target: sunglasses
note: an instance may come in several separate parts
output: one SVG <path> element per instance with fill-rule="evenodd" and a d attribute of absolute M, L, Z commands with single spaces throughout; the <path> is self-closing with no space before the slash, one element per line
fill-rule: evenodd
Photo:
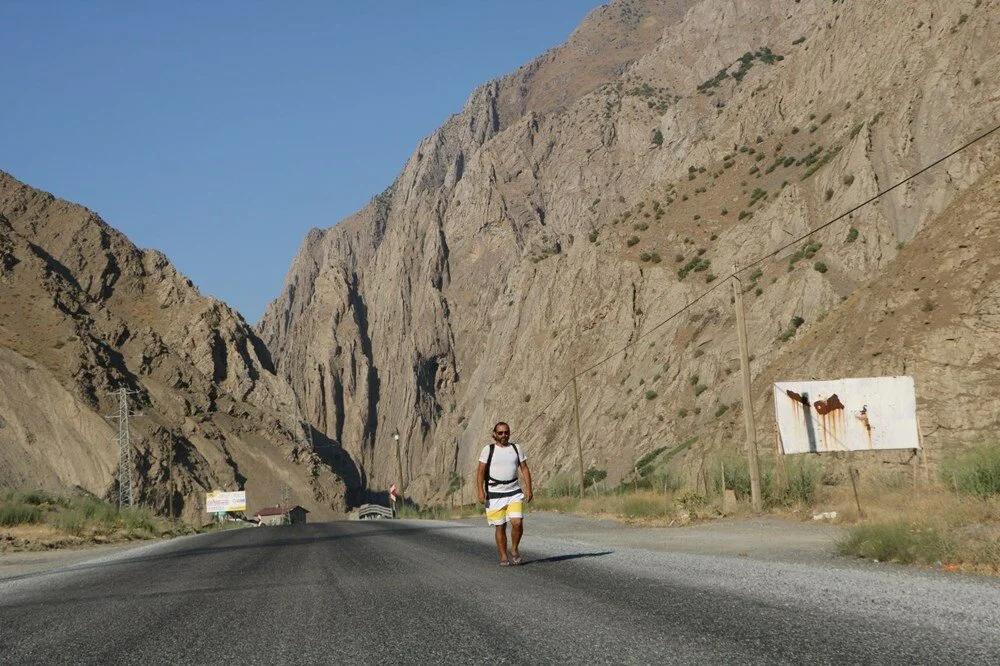
<path fill-rule="evenodd" d="M 494 433 L 498 436 L 509 436 L 511 432 L 507 431 L 494 431 Z"/>

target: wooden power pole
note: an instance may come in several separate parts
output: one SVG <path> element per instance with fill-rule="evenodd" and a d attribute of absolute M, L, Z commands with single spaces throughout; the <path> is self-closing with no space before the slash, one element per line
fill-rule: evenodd
<path fill-rule="evenodd" d="M 403 481 L 403 473 L 402 458 L 400 444 L 400 436 L 397 429 L 393 435 L 395 442 L 397 465 L 399 480 L 399 503 L 402 505 L 405 493 L 405 485 Z"/>
<path fill-rule="evenodd" d="M 742 395 L 748 462 L 751 485 L 751 496 L 753 509 L 758 512 L 762 510 L 762 503 L 755 424 L 751 396 L 751 383 L 746 326 L 742 294 L 742 288 L 734 266 L 733 285 L 739 344 L 742 380 Z"/>
<path fill-rule="evenodd" d="M 577 383 L 575 373 L 572 382 L 573 387 L 574 405 L 575 431 L 578 451 L 578 455 L 580 479 L 580 494 L 581 500 L 584 496 L 585 490 L 585 476 L 582 449 L 582 444 L 580 426 L 579 409 Z"/>

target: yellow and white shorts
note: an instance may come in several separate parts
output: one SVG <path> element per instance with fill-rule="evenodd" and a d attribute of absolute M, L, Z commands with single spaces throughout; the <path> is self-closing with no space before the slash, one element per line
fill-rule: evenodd
<path fill-rule="evenodd" d="M 524 497 L 523 493 L 518 493 L 509 497 L 491 498 L 487 500 L 486 509 L 486 514 L 489 526 L 505 525 L 511 519 L 521 519 L 523 516 L 523 503 Z"/>

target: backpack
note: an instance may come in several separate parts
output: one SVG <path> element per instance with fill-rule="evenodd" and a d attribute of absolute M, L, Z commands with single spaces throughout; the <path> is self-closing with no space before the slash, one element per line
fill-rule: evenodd
<path fill-rule="evenodd" d="M 519 450 L 514 442 L 507 444 L 514 448 L 518 463 L 515 473 L 515 478 L 503 480 L 493 478 L 490 474 L 490 468 L 496 444 L 490 444 L 489 449 L 484 476 L 484 483 L 487 500 L 494 498 L 511 496 L 521 491 L 520 490 L 501 493 L 490 493 L 489 486 L 509 483 L 518 481 L 518 472 L 521 460 Z"/>

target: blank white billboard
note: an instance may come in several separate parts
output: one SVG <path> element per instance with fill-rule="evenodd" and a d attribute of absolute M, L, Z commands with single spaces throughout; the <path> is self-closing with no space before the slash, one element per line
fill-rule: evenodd
<path fill-rule="evenodd" d="M 786 454 L 920 448 L 916 411 L 915 385 L 912 376 L 856 378 L 825 381 L 803 381 L 775 382 L 774 387 L 775 411 L 782 452 Z"/>

